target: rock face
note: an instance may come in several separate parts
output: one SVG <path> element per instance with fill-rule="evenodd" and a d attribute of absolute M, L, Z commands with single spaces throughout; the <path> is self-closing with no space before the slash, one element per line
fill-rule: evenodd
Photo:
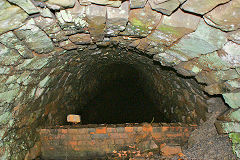
<path fill-rule="evenodd" d="M 239 119 L 239 105 L 240 51 L 240 0 L 131 0 L 127 1 L 95 0 L 48 0 L 44 1 L 16 0 L 0 0 L 0 107 L 0 159 L 24 159 L 27 150 L 33 147 L 35 131 L 29 128 L 39 128 L 37 120 L 45 116 L 49 124 L 53 123 L 53 115 L 60 109 L 64 109 L 66 104 L 57 102 L 64 93 L 72 94 L 72 84 L 74 80 L 92 77 L 94 68 L 92 64 L 94 60 L 101 61 L 96 58 L 90 62 L 89 57 L 103 56 L 101 62 L 107 62 L 109 58 L 118 61 L 123 60 L 115 55 L 124 56 L 120 52 L 110 56 L 102 49 L 113 49 L 117 46 L 126 51 L 126 55 L 134 55 L 129 51 L 133 50 L 141 54 L 131 58 L 132 62 L 126 61 L 133 66 L 132 61 L 138 59 L 143 55 L 149 55 L 148 60 L 158 62 L 163 66 L 172 67 L 178 73 L 187 77 L 196 79 L 201 90 L 211 95 L 222 95 L 226 103 L 235 110 L 225 116 L 229 123 L 219 125 L 228 133 L 232 129 L 230 136 L 234 139 L 234 147 L 240 146 L 240 142 L 235 132 L 240 132 L 239 129 L 234 129 L 230 126 L 235 126 L 235 121 Z M 84 84 L 82 94 L 78 100 L 86 104 L 86 88 L 91 88 L 91 92 L 95 90 L 89 86 L 99 82 L 87 79 L 90 84 Z M 184 92 L 184 98 L 178 91 L 175 96 L 179 103 L 192 102 L 195 98 Z M 180 116 L 184 112 L 178 108 L 170 109 L 165 114 L 175 112 Z M 20 132 L 29 134 L 21 137 L 16 141 L 13 137 Z M 191 115 L 199 115 L 199 111 L 190 106 Z M 181 81 L 184 85 L 174 86 L 173 88 L 188 86 L 187 82 Z M 165 90 L 163 86 L 158 86 L 157 91 Z M 240 156 L 239 147 L 233 150 Z M 91 68 L 86 67 L 84 63 L 90 63 Z M 184 117 L 190 121 L 194 117 Z M 145 67 L 146 72 L 152 67 Z M 147 73 L 156 76 L 155 72 Z M 85 73 L 91 73 L 91 76 L 86 76 Z M 167 93 L 166 97 L 174 96 Z M 52 86 L 53 81 L 58 84 Z M 145 60 L 140 62 L 145 65 Z M 198 110 L 204 110 L 200 106 Z M 153 81 L 160 82 L 155 78 Z M 36 105 L 31 104 L 36 101 Z M 27 127 L 23 127 L 24 123 Z"/>

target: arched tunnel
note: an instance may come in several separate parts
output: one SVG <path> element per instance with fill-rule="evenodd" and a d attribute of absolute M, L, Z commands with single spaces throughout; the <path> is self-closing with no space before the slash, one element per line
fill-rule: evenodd
<path fill-rule="evenodd" d="M 122 159 L 138 158 L 167 159 L 240 159 L 240 124 L 240 96 L 239 92 L 240 86 L 239 53 L 240 25 L 239 0 L 204 1 L 194 0 L 104 0 L 57 0 L 1 0 L 0 6 L 0 160 L 79 159 Z M 67 119 L 69 115 L 79 116 L 81 123 L 70 123 Z"/>

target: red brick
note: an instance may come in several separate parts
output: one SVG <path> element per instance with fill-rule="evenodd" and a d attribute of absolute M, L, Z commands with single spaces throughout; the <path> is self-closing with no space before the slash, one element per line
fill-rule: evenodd
<path fill-rule="evenodd" d="M 68 144 L 72 146 L 73 146 L 77 145 L 77 141 L 69 141 Z"/>
<path fill-rule="evenodd" d="M 117 132 L 116 128 L 107 128 L 107 133 L 113 133 Z"/>
<path fill-rule="evenodd" d="M 70 138 L 73 140 L 90 140 L 91 138 L 89 134 L 82 134 L 80 135 L 72 135 Z"/>
<path fill-rule="evenodd" d="M 125 127 L 125 131 L 128 132 L 133 132 L 133 127 Z"/>
<path fill-rule="evenodd" d="M 152 132 L 153 131 L 153 127 L 150 125 L 144 125 L 142 128 L 144 132 Z"/>
<path fill-rule="evenodd" d="M 140 126 L 136 127 L 132 127 L 134 128 L 134 132 L 141 132 L 142 131 L 142 127 Z"/>
<path fill-rule="evenodd" d="M 68 133 L 71 134 L 78 134 L 78 129 L 68 129 Z"/>
<path fill-rule="evenodd" d="M 161 132 L 157 133 L 152 133 L 152 137 L 156 139 L 164 138 L 163 137 L 163 136 Z"/>
<path fill-rule="evenodd" d="M 110 138 L 114 139 L 127 138 L 128 138 L 128 134 L 126 133 L 109 133 Z"/>
<path fill-rule="evenodd" d="M 100 128 L 96 128 L 96 133 L 101 134 L 106 134 L 107 132 L 107 128 L 106 127 L 102 127 Z"/>
<path fill-rule="evenodd" d="M 67 134 L 68 130 L 66 129 L 60 129 L 61 133 L 63 134 Z"/>

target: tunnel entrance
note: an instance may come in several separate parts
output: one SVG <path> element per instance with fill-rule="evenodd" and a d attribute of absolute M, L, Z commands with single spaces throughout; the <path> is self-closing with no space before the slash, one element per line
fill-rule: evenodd
<path fill-rule="evenodd" d="M 132 66 L 127 64 L 121 63 L 116 63 L 103 67 L 99 73 L 100 81 L 99 87 L 99 91 L 94 98 L 92 98 L 84 108 L 80 113 L 82 121 L 82 124 L 113 124 L 130 123 L 155 122 L 159 122 L 163 121 L 163 113 L 157 108 L 157 104 L 155 104 L 143 86 L 141 78 L 142 74 L 138 71 Z"/>
<path fill-rule="evenodd" d="M 116 150 L 127 150 L 129 146 L 138 146 L 139 150 L 132 150 L 136 153 L 140 150 L 142 152 L 154 150 L 159 155 L 163 152 L 167 156 L 172 156 L 177 153 L 181 152 L 181 147 L 186 144 L 191 132 L 195 129 L 200 122 L 206 120 L 207 104 L 205 103 L 206 97 L 195 80 L 178 76 L 175 71 L 162 67 L 145 56 L 118 48 L 102 48 L 94 52 L 90 50 L 84 51 L 71 51 L 58 57 L 62 65 L 67 61 L 67 66 L 56 68 L 48 75 L 55 77 L 48 84 L 49 88 L 43 96 L 35 101 L 32 109 L 40 108 L 42 113 L 41 118 L 42 123 L 39 131 L 41 147 L 41 156 L 44 159 L 65 159 L 67 155 L 71 159 L 76 159 L 89 157 L 104 157 Z M 81 116 L 81 123 L 75 124 L 67 122 L 67 116 L 70 114 L 76 114 Z M 167 155 L 169 148 L 175 151 L 169 155 Z"/>

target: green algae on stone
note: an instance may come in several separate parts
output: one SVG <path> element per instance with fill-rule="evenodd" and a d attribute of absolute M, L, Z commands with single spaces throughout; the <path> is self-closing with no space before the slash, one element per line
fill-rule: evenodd
<path fill-rule="evenodd" d="M 228 70 L 211 71 L 203 71 L 201 72 L 196 75 L 196 78 L 198 82 L 203 83 L 210 85 L 210 84 L 219 83 L 219 82 L 221 83 L 227 81 L 225 80 L 237 79 L 235 78 L 240 78 L 240 74 L 237 73 L 235 69 L 230 69 Z"/>
<path fill-rule="evenodd" d="M 162 15 L 161 13 L 158 13 L 152 10 L 149 4 L 147 3 L 143 9 L 136 9 L 130 10 L 129 17 L 129 21 L 126 28 L 124 32 L 120 33 L 123 35 L 127 35 L 136 36 L 145 37 L 152 32 L 152 30 L 156 27 L 160 20 Z"/>
<path fill-rule="evenodd" d="M 222 121 L 235 122 L 240 122 L 240 109 L 230 109 L 228 110 L 220 116 L 219 115 L 218 120 Z"/>
<path fill-rule="evenodd" d="M 240 45 L 237 44 L 233 42 L 230 41 L 228 42 L 224 45 L 222 50 L 224 51 L 224 54 L 221 54 L 220 56 L 223 61 L 227 61 L 225 62 L 228 63 L 235 67 L 236 67 L 240 66 Z"/>
<path fill-rule="evenodd" d="M 16 69 L 21 70 L 29 69 L 32 70 L 37 70 L 42 68 L 49 63 L 50 59 L 48 58 L 35 57 L 31 59 L 26 59 L 23 63 L 17 66 Z"/>
<path fill-rule="evenodd" d="M 238 157 L 240 157 L 240 133 L 229 133 L 229 137 L 231 140 L 233 144 L 232 147 L 234 152 L 235 152 Z"/>
<path fill-rule="evenodd" d="M 11 31 L 1 35 L 0 38 L 0 42 L 6 46 L 13 49 L 17 50 L 17 52 L 25 58 L 29 58 L 33 57 L 33 55 L 31 51 L 23 44 L 23 42 L 18 39 L 15 34 Z"/>
<path fill-rule="evenodd" d="M 22 26 L 24 21 L 25 21 L 28 16 L 28 14 L 24 12 L 21 8 L 14 5 L 10 5 L 6 0 L 4 0 L 0 2 L 0 34 L 7 32 L 7 31 L 15 29 Z"/>
<path fill-rule="evenodd" d="M 239 108 L 240 106 L 240 93 L 239 92 L 237 93 L 227 93 L 223 94 L 223 97 L 226 103 L 232 108 Z"/>
<path fill-rule="evenodd" d="M 51 79 L 51 77 L 50 76 L 46 76 L 43 80 L 41 80 L 38 86 L 42 88 L 47 87 L 47 86 L 49 83 Z"/>
<path fill-rule="evenodd" d="M 13 102 L 14 98 L 17 96 L 20 89 L 21 88 L 15 88 L 17 89 L 7 91 L 0 93 L 0 102 L 7 103 Z"/>
<path fill-rule="evenodd" d="M 54 48 L 54 46 L 51 40 L 46 34 L 46 33 L 41 30 L 41 29 L 37 27 L 33 19 L 30 19 L 25 25 L 18 29 L 13 32 L 17 35 L 17 37 L 20 39 L 25 43 L 28 48 L 40 54 L 44 53 L 48 53 L 52 51 Z"/>
<path fill-rule="evenodd" d="M 178 10 L 170 16 L 166 16 L 164 15 L 161 20 L 161 21 L 156 28 L 156 30 L 150 35 L 147 38 L 157 42 L 164 45 L 169 46 L 173 44 L 174 42 L 183 37 L 183 36 L 196 30 L 199 22 L 200 21 L 200 17 L 199 17 L 189 14 L 182 12 L 184 11 Z M 182 20 L 183 18 L 184 20 L 184 21 Z"/>
<path fill-rule="evenodd" d="M 8 121 L 12 118 L 12 114 L 10 112 L 6 112 L 0 115 L 0 125 L 4 125 L 4 124 L 8 123 Z"/>
<path fill-rule="evenodd" d="M 227 42 L 226 33 L 223 32 L 217 29 L 208 26 L 205 22 L 201 21 L 200 22 L 196 31 L 187 35 L 182 38 L 181 38 L 179 42 L 173 45 L 170 48 L 168 52 L 174 55 L 180 57 L 178 58 L 182 57 L 182 59 L 186 61 L 190 59 L 195 57 L 199 57 L 200 55 L 210 53 L 215 51 L 221 49 L 226 42 Z"/>
<path fill-rule="evenodd" d="M 0 67 L 0 74 L 9 74 L 10 72 L 10 68 L 8 67 Z"/>
<path fill-rule="evenodd" d="M 37 9 L 34 4 L 29 0 L 7 0 L 10 2 L 17 5 L 27 12 L 28 14 L 32 14 L 39 13 L 38 7 Z"/>
<path fill-rule="evenodd" d="M 203 67 L 201 68 L 207 70 L 205 69 L 220 70 L 226 70 L 231 68 L 232 67 L 231 64 L 226 61 L 222 59 L 222 56 L 221 58 L 216 50 L 215 52 L 207 54 L 200 56 L 196 61 Z"/>

